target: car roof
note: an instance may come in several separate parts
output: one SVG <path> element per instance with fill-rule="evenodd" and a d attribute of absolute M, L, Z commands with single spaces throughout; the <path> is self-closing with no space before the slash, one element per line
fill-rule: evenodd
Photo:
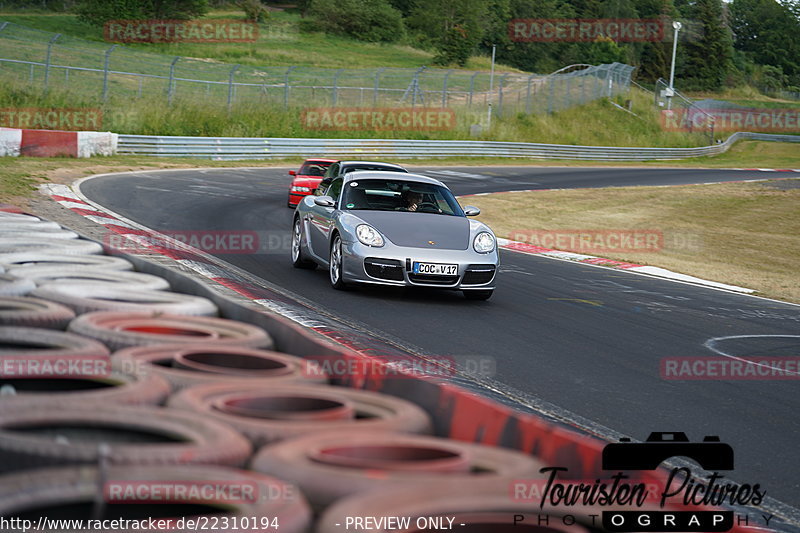
<path fill-rule="evenodd" d="M 343 160 L 339 162 L 341 166 L 352 165 L 382 165 L 388 167 L 400 169 L 405 171 L 406 169 L 400 165 L 389 163 L 377 161 L 371 161 L 349 160 Z"/>
<path fill-rule="evenodd" d="M 389 179 L 397 181 L 402 181 L 419 182 L 447 187 L 445 184 L 436 179 L 424 175 L 409 173 L 401 173 L 389 171 L 376 171 L 367 170 L 363 171 L 358 171 L 347 173 L 344 177 L 344 183 L 359 179 Z"/>

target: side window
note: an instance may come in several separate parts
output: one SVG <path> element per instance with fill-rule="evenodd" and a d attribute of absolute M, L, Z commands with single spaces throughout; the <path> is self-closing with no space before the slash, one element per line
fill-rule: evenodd
<path fill-rule="evenodd" d="M 335 177 L 338 172 L 339 167 L 339 163 L 335 163 L 330 166 L 329 166 L 324 175 L 325 178 L 331 178 Z"/>
<path fill-rule="evenodd" d="M 321 182 L 314 191 L 314 195 L 319 196 L 327 195 L 325 194 L 335 176 L 337 175 L 339 167 L 340 167 L 339 163 L 334 163 L 328 167 L 323 176 L 324 176 Z"/>
<path fill-rule="evenodd" d="M 332 182 L 328 189 L 326 195 L 332 197 L 337 203 L 342 187 L 343 179 L 339 178 Z"/>

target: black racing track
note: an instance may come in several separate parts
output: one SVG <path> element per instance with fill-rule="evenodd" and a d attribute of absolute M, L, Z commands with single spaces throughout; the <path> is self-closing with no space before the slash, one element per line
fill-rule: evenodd
<path fill-rule="evenodd" d="M 368 289 L 339 292 L 331 289 L 325 272 L 293 270 L 287 253 L 292 211 L 286 207 L 289 178 L 286 169 L 258 169 L 224 169 L 130 173 L 90 180 L 80 187 L 90 199 L 134 221 L 159 231 L 194 230 L 259 231 L 266 240 L 269 254 L 217 254 L 221 258 L 310 301 L 380 337 L 398 339 L 411 350 L 440 355 L 486 355 L 496 358 L 495 384 L 529 405 L 601 433 L 607 428 L 643 441 L 651 431 L 684 431 L 695 441 L 712 434 L 731 444 L 736 452 L 736 468 L 729 476 L 743 483 L 760 483 L 772 498 L 800 508 L 800 415 L 798 380 L 698 381 L 664 380 L 660 374 L 660 360 L 670 357 L 703 357 L 715 355 L 703 345 L 712 338 L 730 336 L 775 336 L 728 340 L 717 347 L 735 356 L 799 357 L 800 353 L 800 307 L 777 302 L 623 272 L 506 251 L 502 252 L 499 288 L 489 302 L 468 302 L 458 293 Z M 780 177 L 775 173 L 724 170 L 499 167 L 434 168 L 422 167 L 413 169 L 444 181 L 458 194 L 520 189 L 668 185 Z M 462 201 L 480 206 L 480 197 Z"/>

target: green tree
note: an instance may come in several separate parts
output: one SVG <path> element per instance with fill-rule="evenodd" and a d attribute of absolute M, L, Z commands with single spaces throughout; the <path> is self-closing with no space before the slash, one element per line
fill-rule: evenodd
<path fill-rule="evenodd" d="M 429 36 L 430 41 L 437 51 L 434 62 L 438 64 L 455 64 L 463 66 L 484 36 L 485 30 L 485 23 L 489 10 L 490 3 L 483 0 L 429 0 L 417 4 L 409 18 L 409 25 L 419 32 Z"/>
<path fill-rule="evenodd" d="M 141 19 L 190 19 L 202 17 L 207 11 L 208 7 L 207 0 L 80 0 L 76 9 L 80 19 L 91 24 L 101 26 L 106 22 L 110 20 Z"/>
<path fill-rule="evenodd" d="M 733 72 L 733 43 L 730 30 L 723 18 L 723 11 L 722 0 L 697 0 L 685 6 L 687 17 L 698 21 L 702 28 L 702 35 L 698 38 L 685 42 L 682 47 L 685 51 L 685 60 L 680 71 L 676 71 L 676 77 L 681 80 L 680 84 L 675 83 L 679 88 L 705 90 L 717 90 L 723 87 Z"/>
<path fill-rule="evenodd" d="M 737 50 L 741 51 L 752 61 L 758 64 L 777 67 L 794 82 L 800 79 L 800 21 L 792 14 L 790 6 L 780 4 L 774 0 L 734 0 L 730 6 L 731 24 L 735 37 L 734 44 Z"/>

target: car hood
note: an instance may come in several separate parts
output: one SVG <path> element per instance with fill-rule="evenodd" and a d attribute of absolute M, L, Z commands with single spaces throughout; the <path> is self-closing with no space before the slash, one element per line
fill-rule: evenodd
<path fill-rule="evenodd" d="M 321 177 L 317 177 L 298 175 L 293 179 L 293 185 L 298 186 L 303 186 L 315 188 L 317 187 L 323 178 Z"/>
<path fill-rule="evenodd" d="M 469 247 L 470 227 L 469 220 L 465 217 L 454 216 L 426 213 L 379 211 L 364 211 L 352 212 L 356 216 L 374 227 L 393 243 L 399 246 L 432 249 L 465 250 Z"/>

